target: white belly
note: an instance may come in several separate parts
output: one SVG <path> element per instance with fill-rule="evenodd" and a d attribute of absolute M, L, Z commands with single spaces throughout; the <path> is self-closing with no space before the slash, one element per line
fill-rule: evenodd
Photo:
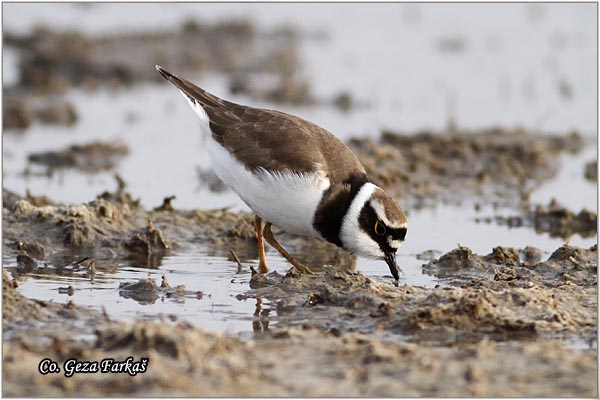
<path fill-rule="evenodd" d="M 223 147 L 207 135 L 206 144 L 215 172 L 228 186 L 232 188 L 251 209 L 264 220 L 273 224 L 290 233 L 301 235 L 321 237 L 312 224 L 315 211 L 321 199 L 323 192 L 329 188 L 330 184 L 329 180 L 324 173 L 297 174 L 284 172 L 278 173 L 271 173 L 264 170 L 257 174 L 249 171 L 229 154 Z"/>

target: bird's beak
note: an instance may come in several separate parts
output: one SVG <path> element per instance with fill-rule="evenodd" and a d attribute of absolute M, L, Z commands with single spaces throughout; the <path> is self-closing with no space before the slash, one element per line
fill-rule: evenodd
<path fill-rule="evenodd" d="M 385 258 L 384 258 L 390 269 L 391 273 L 397 282 L 399 279 L 399 270 L 396 261 L 396 254 L 393 252 L 389 252 L 385 254 Z"/>

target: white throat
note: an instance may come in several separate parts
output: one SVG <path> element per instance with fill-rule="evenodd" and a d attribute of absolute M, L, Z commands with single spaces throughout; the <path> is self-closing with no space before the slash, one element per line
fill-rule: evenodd
<path fill-rule="evenodd" d="M 377 186 L 371 183 L 366 183 L 361 188 L 353 200 L 343 220 L 340 232 L 340 238 L 342 243 L 347 250 L 365 257 L 372 258 L 380 258 L 384 256 L 378 244 L 366 233 L 360 228 L 358 218 L 362 209 L 367 201 L 370 199 Z"/>

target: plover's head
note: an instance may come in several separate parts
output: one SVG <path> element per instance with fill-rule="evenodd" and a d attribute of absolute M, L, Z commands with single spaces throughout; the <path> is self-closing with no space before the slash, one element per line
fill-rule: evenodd
<path fill-rule="evenodd" d="M 399 276 L 396 261 L 396 252 L 398 248 L 404 241 L 407 229 L 406 215 L 395 200 L 381 188 L 371 183 L 365 183 L 354 198 L 343 220 L 340 233 L 340 239 L 344 248 L 351 252 L 368 258 L 381 259 L 386 261 L 394 278 L 398 280 Z"/>

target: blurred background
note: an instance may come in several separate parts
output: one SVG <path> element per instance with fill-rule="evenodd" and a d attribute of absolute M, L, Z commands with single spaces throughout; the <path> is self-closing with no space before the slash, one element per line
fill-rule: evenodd
<path fill-rule="evenodd" d="M 158 204 L 166 194 L 176 194 L 179 207 L 215 207 L 227 203 L 240 204 L 234 195 L 210 191 L 198 178 L 212 182 L 195 118 L 186 105 L 153 68 L 157 63 L 219 95 L 244 104 L 280 109 L 313 121 L 346 140 L 351 137 L 378 136 L 383 128 L 404 132 L 444 129 L 450 126 L 466 129 L 521 126 L 536 133 L 566 133 L 574 129 L 591 138 L 597 135 L 597 81 L 596 4 L 277 4 L 259 3 L 199 4 L 187 3 L 169 4 L 83 3 L 49 4 L 3 3 L 4 186 L 23 195 L 28 188 L 58 201 L 86 201 L 111 184 L 116 170 L 146 207 Z M 117 152 L 129 154 L 118 163 L 106 161 L 113 170 L 92 174 L 103 169 L 94 164 L 85 171 L 65 169 L 48 178 L 47 168 L 29 160 L 26 154 L 96 141 L 125 144 Z"/>

